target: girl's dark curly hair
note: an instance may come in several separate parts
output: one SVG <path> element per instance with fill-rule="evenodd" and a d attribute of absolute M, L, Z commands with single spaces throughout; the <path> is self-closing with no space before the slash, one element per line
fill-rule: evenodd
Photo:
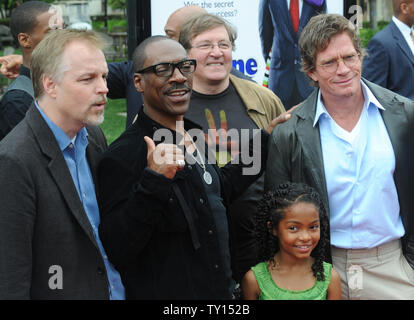
<path fill-rule="evenodd" d="M 279 241 L 277 237 L 273 235 L 273 228 L 278 226 L 280 220 L 284 218 L 285 209 L 296 203 L 303 202 L 314 204 L 319 211 L 320 227 L 320 240 L 311 255 L 315 260 L 312 266 L 312 270 L 315 277 L 319 282 L 325 279 L 323 271 L 323 262 L 326 258 L 325 253 L 329 245 L 328 227 L 329 223 L 325 209 L 320 197 L 316 190 L 306 184 L 300 183 L 289 183 L 280 184 L 274 191 L 267 191 L 259 202 L 255 217 L 255 231 L 258 248 L 259 261 L 269 261 L 269 263 L 275 263 L 274 258 L 275 254 L 279 251 Z"/>

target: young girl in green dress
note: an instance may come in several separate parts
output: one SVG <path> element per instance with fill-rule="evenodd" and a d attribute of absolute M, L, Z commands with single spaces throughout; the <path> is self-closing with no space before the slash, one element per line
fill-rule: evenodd
<path fill-rule="evenodd" d="M 341 299 L 341 287 L 339 275 L 329 263 L 325 262 L 326 254 L 329 249 L 328 220 L 324 207 L 317 192 L 312 188 L 304 184 L 290 183 L 279 185 L 274 192 L 270 191 L 265 194 L 259 205 L 256 217 L 256 230 L 259 252 L 259 261 L 263 261 L 253 267 L 247 272 L 242 281 L 242 291 L 244 299 L 277 300 L 308 300 Z"/>

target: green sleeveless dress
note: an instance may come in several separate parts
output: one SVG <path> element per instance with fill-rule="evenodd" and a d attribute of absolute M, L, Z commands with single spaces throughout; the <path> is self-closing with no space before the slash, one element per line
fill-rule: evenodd
<path fill-rule="evenodd" d="M 330 282 L 331 276 L 332 265 L 323 261 L 323 266 L 325 278 L 325 281 L 315 281 L 315 285 L 311 288 L 301 291 L 292 291 L 278 287 L 273 280 L 265 262 L 262 262 L 251 268 L 255 276 L 261 292 L 258 300 L 326 300 L 327 290 Z"/>

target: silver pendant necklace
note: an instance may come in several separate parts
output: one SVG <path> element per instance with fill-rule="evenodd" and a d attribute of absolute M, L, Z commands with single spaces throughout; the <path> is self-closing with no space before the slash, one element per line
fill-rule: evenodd
<path fill-rule="evenodd" d="M 204 180 L 206 184 L 210 185 L 211 184 L 213 180 L 211 174 L 206 170 L 206 166 L 204 162 L 203 158 L 200 153 L 196 145 L 189 134 L 186 131 L 185 133 L 190 140 L 192 145 L 196 152 L 196 157 L 194 157 L 193 153 L 189 151 L 186 152 L 196 161 L 196 162 L 203 170 L 203 180 Z"/>

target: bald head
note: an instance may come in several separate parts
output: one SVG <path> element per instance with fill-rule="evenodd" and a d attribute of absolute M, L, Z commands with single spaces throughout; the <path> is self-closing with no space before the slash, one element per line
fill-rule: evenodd
<path fill-rule="evenodd" d="M 206 10 L 198 6 L 186 6 L 181 8 L 180 8 L 172 13 L 169 17 L 166 24 L 164 29 L 166 36 L 173 39 L 178 41 L 180 32 L 183 25 L 191 18 L 195 16 L 200 15 L 207 13 Z"/>

